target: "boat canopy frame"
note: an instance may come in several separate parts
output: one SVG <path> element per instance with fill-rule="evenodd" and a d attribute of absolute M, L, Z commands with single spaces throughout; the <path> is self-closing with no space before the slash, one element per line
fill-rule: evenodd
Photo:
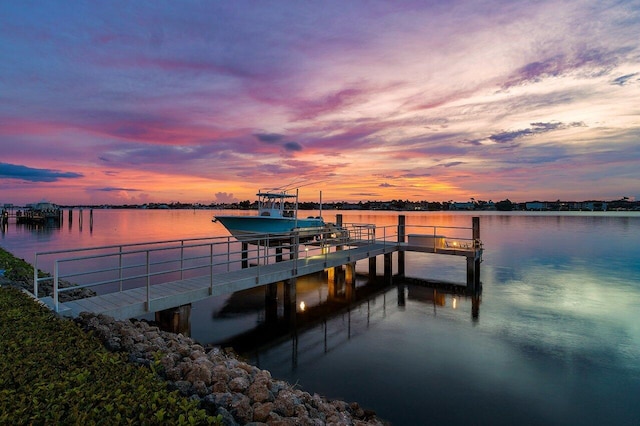
<path fill-rule="evenodd" d="M 291 194 L 286 191 L 264 190 L 260 189 L 256 195 L 258 198 L 258 212 L 259 216 L 278 217 L 297 218 L 298 202 L 298 193 L 294 194 Z M 293 209 L 286 207 L 286 199 L 295 199 L 295 205 Z"/>

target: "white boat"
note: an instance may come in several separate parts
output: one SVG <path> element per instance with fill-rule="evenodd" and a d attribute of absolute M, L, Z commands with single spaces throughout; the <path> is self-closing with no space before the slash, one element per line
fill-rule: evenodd
<path fill-rule="evenodd" d="M 214 217 L 213 222 L 219 222 L 238 240 L 247 241 L 253 239 L 262 234 L 284 234 L 296 232 L 302 241 L 312 239 L 323 232 L 325 228 L 325 222 L 320 216 L 316 217 L 298 218 L 298 195 L 289 193 L 285 190 L 261 190 L 257 193 L 258 201 L 258 215 L 218 215 Z M 295 199 L 294 208 L 290 208 L 291 203 L 286 201 Z M 272 239 L 277 240 L 278 236 L 274 235 Z M 289 236 L 282 235 L 283 239 Z"/>

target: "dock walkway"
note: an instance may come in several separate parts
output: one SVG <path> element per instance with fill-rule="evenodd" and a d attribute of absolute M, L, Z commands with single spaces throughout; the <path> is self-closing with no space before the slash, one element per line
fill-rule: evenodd
<path fill-rule="evenodd" d="M 38 283 L 53 279 L 53 296 L 41 297 L 43 302 L 60 314 L 74 317 L 85 311 L 112 316 L 117 319 L 124 319 L 167 310 L 211 297 L 276 283 L 315 273 L 366 259 L 374 260 L 379 255 L 385 255 L 385 270 L 394 252 L 403 259 L 406 251 L 433 253 L 466 257 L 468 266 L 476 267 L 481 259 L 482 248 L 478 238 L 449 238 L 450 243 L 445 243 L 444 237 L 433 238 L 443 227 L 424 235 L 427 242 L 410 236 L 408 243 L 404 241 L 404 228 L 396 232 L 390 229 L 378 228 L 372 226 L 348 225 L 344 236 L 336 238 L 335 234 L 322 236 L 316 241 L 300 243 L 295 234 L 283 237 L 262 236 L 256 242 L 256 249 L 249 249 L 249 242 L 236 240 L 231 238 L 184 240 L 177 242 L 161 242 L 151 247 L 138 245 L 103 247 L 98 254 L 86 254 L 87 249 L 36 254 L 36 272 L 40 257 L 55 256 L 54 276 L 48 278 L 34 277 L 34 294 L 38 295 Z M 91 297 L 61 302 L 58 295 L 73 288 L 59 288 L 58 281 L 96 275 L 100 278 L 93 278 L 75 288 L 87 288 L 111 285 L 111 290 Z M 93 270 L 78 271 L 78 262 L 91 263 Z M 117 261 L 117 267 L 104 266 L 108 259 Z M 61 271 L 66 263 L 73 272 L 65 274 Z M 153 259 L 160 252 L 163 258 Z M 62 257 L 71 253 L 74 257 Z M 97 270 L 95 264 L 103 265 Z M 128 281 L 132 285 L 122 285 Z"/>
<path fill-rule="evenodd" d="M 169 309 L 176 306 L 192 303 L 209 297 L 227 294 L 319 272 L 329 268 L 379 255 L 396 251 L 399 246 L 378 243 L 304 258 L 289 260 L 216 274 L 212 277 L 208 275 L 157 284 L 147 287 L 139 287 L 122 291 L 61 303 L 58 310 L 61 314 L 75 317 L 84 311 L 106 314 L 118 319 L 130 318 L 144 315 L 148 313 Z M 53 308 L 53 297 L 46 297 L 41 300 Z"/>

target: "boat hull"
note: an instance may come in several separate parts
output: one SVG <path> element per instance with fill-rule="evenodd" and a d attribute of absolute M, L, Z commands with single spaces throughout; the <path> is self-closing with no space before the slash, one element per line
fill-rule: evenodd
<path fill-rule="evenodd" d="M 266 234 L 284 234 L 297 231 L 301 239 L 310 239 L 324 230 L 325 224 L 321 218 L 314 218 L 298 219 L 285 217 L 245 216 L 216 216 L 215 219 L 219 222 L 237 239 L 242 241 L 246 241 L 254 239 L 259 235 Z M 272 238 L 278 239 L 276 235 Z"/>

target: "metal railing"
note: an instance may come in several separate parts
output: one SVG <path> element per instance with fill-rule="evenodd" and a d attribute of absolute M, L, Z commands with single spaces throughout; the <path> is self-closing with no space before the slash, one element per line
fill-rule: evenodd
<path fill-rule="evenodd" d="M 360 228 L 356 233 L 348 227 L 340 227 L 308 237 L 296 232 L 280 234 L 259 234 L 239 240 L 233 237 L 199 238 L 106 246 L 36 253 L 34 267 L 34 292 L 36 296 L 43 282 L 51 281 L 54 310 L 59 311 L 60 294 L 81 289 L 97 289 L 103 293 L 120 292 L 131 288 L 146 287 L 146 301 L 148 310 L 151 303 L 151 287 L 156 284 L 204 276 L 209 276 L 210 295 L 213 289 L 215 274 L 251 267 L 255 269 L 256 284 L 259 280 L 261 267 L 288 259 L 293 261 L 292 274 L 297 274 L 299 259 L 321 256 L 327 257 L 332 248 L 375 242 L 371 232 L 363 232 Z M 52 264 L 53 276 L 38 277 L 38 269 L 48 259 Z M 60 282 L 74 282 L 73 286 L 63 287 Z M 350 235 L 357 235 L 358 239 L 352 239 Z"/>
<path fill-rule="evenodd" d="M 156 284 L 205 276 L 209 276 L 209 295 L 213 292 L 215 274 L 251 267 L 255 269 L 256 285 L 260 282 L 261 267 L 288 259 L 292 262 L 291 274 L 296 276 L 300 259 L 325 257 L 325 266 L 331 249 L 338 247 L 342 249 L 372 245 L 396 246 L 408 235 L 407 230 L 416 230 L 433 237 L 434 250 L 442 247 L 436 247 L 435 237 L 443 236 L 444 241 L 458 241 L 461 249 L 473 249 L 479 242 L 461 235 L 472 228 L 423 226 L 380 226 L 352 223 L 339 227 L 335 226 L 311 236 L 295 232 L 280 234 L 260 234 L 244 237 L 240 240 L 230 236 L 225 237 L 199 238 L 116 245 L 36 253 L 34 268 L 34 295 L 38 296 L 39 287 L 43 282 L 52 281 L 52 294 L 54 309 L 59 312 L 60 294 L 80 289 L 96 289 L 104 293 L 121 292 L 128 289 L 146 287 L 146 307 L 150 311 L 151 299 L 151 287 Z M 38 277 L 39 267 L 48 260 L 52 264 L 53 276 Z M 74 283 L 66 288 L 59 284 L 65 281 Z"/>

